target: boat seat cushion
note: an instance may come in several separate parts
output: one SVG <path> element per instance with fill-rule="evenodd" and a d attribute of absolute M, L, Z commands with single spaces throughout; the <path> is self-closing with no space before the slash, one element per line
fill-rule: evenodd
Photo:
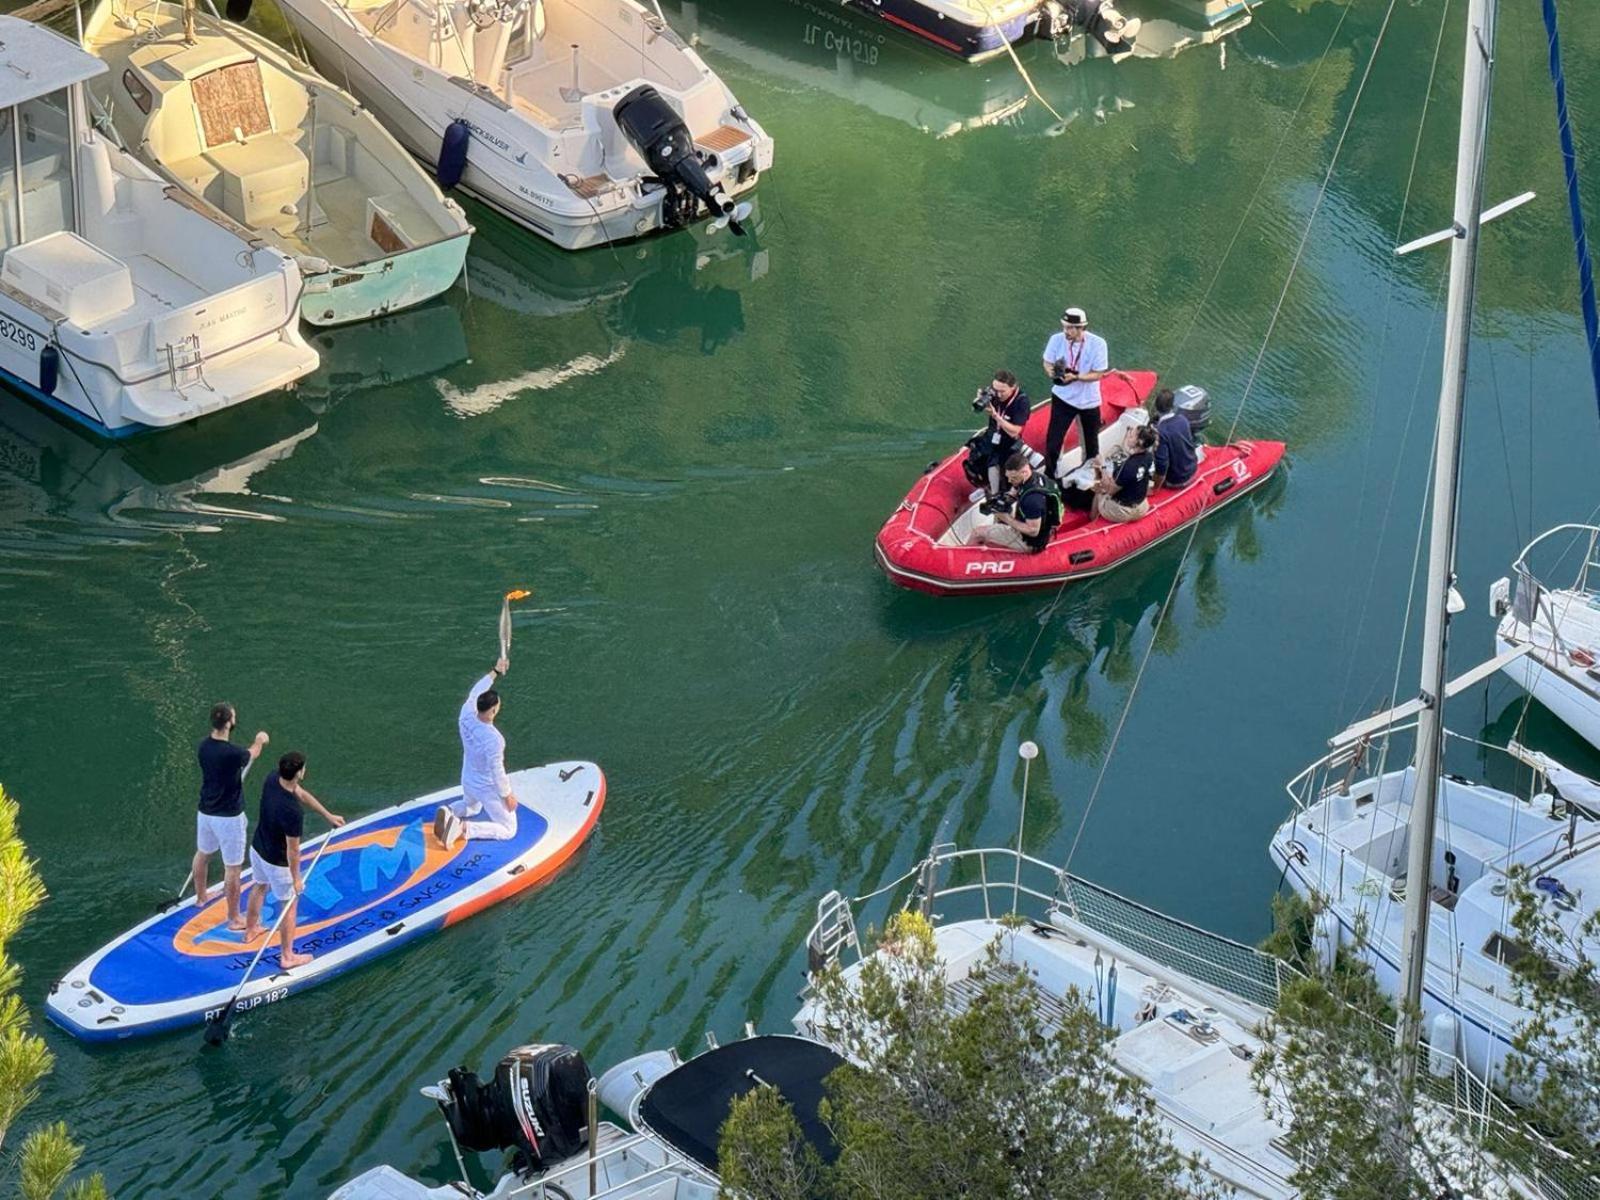
<path fill-rule="evenodd" d="M 71 323 L 89 329 L 132 307 L 135 299 L 131 274 L 127 265 L 72 232 L 56 232 L 7 251 L 0 269 L 0 275 L 8 285 L 64 314 Z"/>
<path fill-rule="evenodd" d="M 295 212 L 284 212 L 285 207 L 297 210 L 308 189 L 309 164 L 304 152 L 289 138 L 275 132 L 241 143 L 229 143 L 212 147 L 202 157 L 214 167 L 222 182 L 220 205 L 228 215 L 250 228 L 293 228 L 298 219 Z"/>

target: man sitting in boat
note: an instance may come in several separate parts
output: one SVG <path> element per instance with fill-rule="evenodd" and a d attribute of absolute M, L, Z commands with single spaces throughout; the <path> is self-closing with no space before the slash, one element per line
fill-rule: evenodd
<path fill-rule="evenodd" d="M 251 943 L 262 934 L 261 916 L 267 889 L 283 910 L 278 920 L 281 967 L 286 970 L 312 962 L 312 955 L 294 952 L 293 945 L 296 930 L 297 900 L 305 887 L 299 858 L 305 806 L 311 807 L 335 828 L 343 825 L 345 819 L 328 811 L 303 785 L 306 762 L 304 754 L 293 750 L 281 756 L 276 773 L 263 783 L 257 823 L 249 854 L 254 882 L 247 905 L 245 943 Z"/>
<path fill-rule="evenodd" d="M 492 684 L 509 669 L 508 659 L 500 657 L 489 673 L 475 683 L 458 713 L 458 729 L 463 751 L 461 798 L 435 811 L 434 834 L 447 849 L 464 839 L 507 840 L 516 835 L 518 803 L 504 765 L 505 739 L 495 725 L 501 701 Z"/>
<path fill-rule="evenodd" d="M 1095 494 L 1094 515 L 1116 523 L 1133 522 L 1149 512 L 1148 494 L 1155 471 L 1154 451 L 1159 440 L 1155 429 L 1146 424 L 1130 426 L 1123 438 L 1122 455 L 1114 455 L 1101 472 L 1093 488 Z"/>
<path fill-rule="evenodd" d="M 1013 372 L 1003 369 L 995 372 L 989 385 L 979 390 L 973 402 L 974 410 L 987 413 L 987 426 L 968 442 L 964 470 L 970 482 L 986 489 L 991 498 L 998 497 L 1005 489 L 1004 466 L 1017 447 L 1032 406 Z"/>
<path fill-rule="evenodd" d="M 1047 548 L 1051 534 L 1061 521 L 1061 503 L 1059 494 L 1049 481 L 1034 471 L 1026 451 L 1018 450 L 1005 462 L 1005 474 L 1011 490 L 1008 503 L 993 510 L 994 523 L 977 528 L 974 541 L 990 546 L 1035 554 Z"/>
<path fill-rule="evenodd" d="M 1188 418 L 1175 407 L 1175 393 L 1170 389 L 1161 389 L 1155 399 L 1157 444 L 1155 448 L 1153 490 L 1164 488 L 1179 490 L 1188 486 L 1197 471 L 1198 461 L 1195 438 Z"/>

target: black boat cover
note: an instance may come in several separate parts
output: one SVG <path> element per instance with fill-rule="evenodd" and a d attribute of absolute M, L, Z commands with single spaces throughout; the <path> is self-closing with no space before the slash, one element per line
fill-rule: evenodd
<path fill-rule="evenodd" d="M 734 1098 L 764 1084 L 775 1087 L 792 1107 L 805 1137 L 826 1162 L 832 1162 L 839 1152 L 817 1114 L 826 1076 L 846 1061 L 826 1045 L 796 1036 L 766 1035 L 733 1042 L 708 1051 L 680 1065 L 656 1081 L 647 1092 L 640 1107 L 640 1122 L 672 1147 L 709 1170 L 716 1172 L 718 1133 Z"/>

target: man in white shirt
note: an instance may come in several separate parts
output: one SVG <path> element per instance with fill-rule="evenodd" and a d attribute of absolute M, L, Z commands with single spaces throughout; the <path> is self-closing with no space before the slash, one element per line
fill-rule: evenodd
<path fill-rule="evenodd" d="M 1082 308 L 1070 307 L 1063 312 L 1060 331 L 1051 335 L 1044 352 L 1044 369 L 1052 384 L 1052 400 L 1044 454 L 1046 474 L 1053 479 L 1057 477 L 1057 465 L 1066 436 L 1074 420 L 1079 422 L 1085 462 L 1100 464 L 1099 440 L 1101 399 L 1099 380 L 1109 373 L 1107 344 L 1104 339 L 1088 330 L 1086 316 Z"/>
<path fill-rule="evenodd" d="M 463 752 L 461 780 L 462 797 L 436 810 L 433 833 L 447 849 L 464 839 L 507 840 L 516 835 L 518 803 L 504 765 L 505 740 L 494 724 L 500 708 L 500 697 L 493 687 L 494 681 L 508 670 L 508 659 L 501 657 L 491 671 L 473 686 L 459 712 L 458 726 Z"/>

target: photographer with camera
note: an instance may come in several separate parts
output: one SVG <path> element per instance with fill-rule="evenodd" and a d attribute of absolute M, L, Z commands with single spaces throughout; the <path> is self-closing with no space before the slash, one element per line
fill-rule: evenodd
<path fill-rule="evenodd" d="M 1120 462 L 1103 470 L 1095 485 L 1095 515 L 1115 523 L 1128 523 L 1139 519 L 1149 512 L 1148 496 L 1155 473 L 1155 448 L 1158 442 L 1158 432 L 1147 424 L 1128 428 L 1121 449 L 1125 455 Z"/>
<path fill-rule="evenodd" d="M 1080 423 L 1084 462 L 1100 462 L 1099 441 L 1101 396 L 1099 382 L 1109 372 L 1107 344 L 1104 339 L 1088 331 L 1086 315 L 1082 309 L 1070 306 L 1063 312 L 1060 331 L 1051 335 L 1044 350 L 1044 370 L 1052 385 L 1052 400 L 1044 453 L 1046 474 L 1054 481 L 1063 444 L 1074 419 Z"/>
<path fill-rule="evenodd" d="M 973 411 L 987 414 L 987 426 L 967 442 L 968 455 L 963 465 L 968 478 L 975 486 L 984 487 L 992 499 L 1004 491 L 1003 466 L 1020 444 L 1023 428 L 1031 412 L 1031 403 L 1012 372 L 1003 369 L 995 372 L 991 383 L 980 389 L 972 401 Z"/>
<path fill-rule="evenodd" d="M 1045 549 L 1054 530 L 1061 521 L 1061 500 L 1054 484 L 1033 470 L 1026 450 L 1017 450 L 1005 461 L 1005 476 L 1010 488 L 1006 495 L 983 505 L 982 509 L 993 514 L 995 523 L 978 528 L 974 536 L 977 543 L 1034 554 Z"/>

